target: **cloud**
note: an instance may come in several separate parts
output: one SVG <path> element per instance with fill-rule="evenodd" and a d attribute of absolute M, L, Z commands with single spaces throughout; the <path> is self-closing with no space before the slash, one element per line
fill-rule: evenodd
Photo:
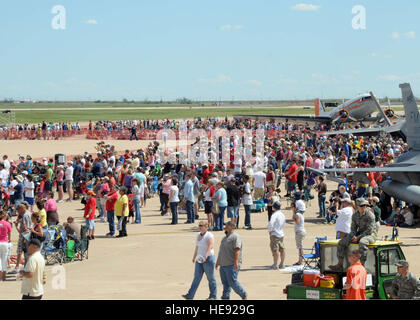
<path fill-rule="evenodd" d="M 303 4 L 297 4 L 291 8 L 292 10 L 299 11 L 316 11 L 322 6 L 310 4 L 305 4 L 301 3 Z"/>
<path fill-rule="evenodd" d="M 394 39 L 400 39 L 401 35 L 397 32 L 392 32 L 391 37 Z"/>
<path fill-rule="evenodd" d="M 407 38 L 408 39 L 415 39 L 416 37 L 415 31 L 410 31 L 405 33 L 393 32 L 391 33 L 391 37 L 394 39 L 399 39 L 403 37 Z"/>
<path fill-rule="evenodd" d="M 262 86 L 263 84 L 261 81 L 257 80 L 250 80 L 246 82 L 248 83 L 247 84 L 253 85 L 256 86 Z"/>
<path fill-rule="evenodd" d="M 234 25 L 226 24 L 228 25 L 224 25 L 220 27 L 220 30 L 224 31 L 239 30 L 243 29 L 243 25 Z"/>
<path fill-rule="evenodd" d="M 390 81 L 392 82 L 397 81 L 401 79 L 399 76 L 391 74 L 387 74 L 389 75 L 380 75 L 378 78 L 378 80 L 385 81 Z"/>
<path fill-rule="evenodd" d="M 405 36 L 410 39 L 414 39 L 416 36 L 414 31 L 410 31 L 406 33 Z"/>
<path fill-rule="evenodd" d="M 283 84 L 294 84 L 298 83 L 298 81 L 294 79 L 288 78 L 281 74 L 280 73 L 278 83 Z"/>
<path fill-rule="evenodd" d="M 214 78 L 199 78 L 198 77 L 197 82 L 202 83 L 214 83 L 212 84 L 221 83 L 228 83 L 232 82 L 232 80 L 229 76 L 221 74 Z"/>
<path fill-rule="evenodd" d="M 97 25 L 98 23 L 98 21 L 93 19 L 88 19 L 90 20 L 86 20 L 85 23 L 86 24 L 92 24 Z"/>

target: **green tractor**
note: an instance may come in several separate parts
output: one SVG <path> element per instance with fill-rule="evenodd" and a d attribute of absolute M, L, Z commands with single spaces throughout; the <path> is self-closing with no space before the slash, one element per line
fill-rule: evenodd
<path fill-rule="evenodd" d="M 390 293 L 393 280 L 397 273 L 397 268 L 394 264 L 399 260 L 405 260 L 404 254 L 400 246 L 400 242 L 388 241 L 377 241 L 370 245 L 368 250 L 367 259 L 364 266 L 367 270 L 366 295 L 368 299 L 390 299 Z M 334 265 L 338 262 L 337 253 L 337 247 L 339 240 L 319 241 L 320 251 L 319 264 L 320 274 L 332 276 L 335 280 L 334 287 L 305 286 L 303 282 L 303 271 L 292 274 L 292 283 L 286 286 L 284 293 L 287 294 L 287 299 L 314 299 L 318 300 L 335 299 L 342 299 L 344 294 L 343 285 L 345 283 L 346 271 L 349 265 L 346 259 L 344 266 L 344 272 L 335 272 L 328 269 L 328 266 Z M 349 250 L 358 249 L 358 244 L 351 244 Z"/>

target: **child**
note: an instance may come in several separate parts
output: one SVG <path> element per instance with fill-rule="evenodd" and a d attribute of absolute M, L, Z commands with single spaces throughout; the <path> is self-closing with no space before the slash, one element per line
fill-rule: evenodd
<path fill-rule="evenodd" d="M 130 217 L 131 219 L 131 223 L 134 223 L 135 219 L 134 214 L 134 207 L 133 198 L 133 194 L 129 193 L 131 194 L 126 195 L 128 196 L 129 204 L 129 212 L 128 223 L 130 223 Z"/>
<path fill-rule="evenodd" d="M 348 292 L 344 295 L 344 299 L 351 300 L 366 300 L 366 287 L 367 273 L 365 268 L 360 262 L 361 253 L 359 249 L 351 251 L 348 256 L 348 260 L 351 265 L 347 271 L 347 277 L 345 285 L 342 288 Z"/>

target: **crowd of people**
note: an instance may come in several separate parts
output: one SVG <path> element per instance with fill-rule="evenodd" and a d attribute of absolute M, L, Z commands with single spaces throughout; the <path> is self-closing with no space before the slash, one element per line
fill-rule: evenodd
<path fill-rule="evenodd" d="M 381 190 L 379 183 L 388 177 L 383 173 L 370 173 L 362 177 L 341 175 L 340 182 L 327 200 L 327 187 L 324 177 L 314 174 L 310 169 L 365 167 L 390 165 L 398 155 L 408 151 L 408 145 L 401 140 L 380 137 L 360 138 L 342 136 L 326 138 L 308 126 L 259 120 L 197 119 L 185 122 L 172 120 L 104 122 L 97 123 L 105 128 L 134 127 L 157 130 L 162 128 L 177 129 L 253 129 L 276 130 L 277 134 L 263 141 L 262 153 L 255 148 L 257 137 L 252 136 L 253 146 L 247 159 L 244 154 L 242 137 L 234 133 L 228 140 L 228 162 L 223 162 L 222 136 L 216 145 L 194 150 L 195 163 L 178 155 L 172 163 L 163 160 L 159 142 L 151 142 L 146 148 L 118 153 L 113 146 L 100 142 L 94 155 L 84 153 L 62 162 L 45 158 L 40 161 L 33 161 L 30 155 L 19 157 L 19 161 L 12 161 L 4 154 L 0 167 L 1 198 L 3 210 L 2 220 L 4 225 L 13 220 L 19 234 L 16 267 L 13 272 L 17 273 L 22 256 L 28 257 L 28 244 L 33 239 L 42 240 L 47 226 L 59 224 L 58 202 L 79 200 L 85 205 L 84 218 L 89 230 L 88 239 L 95 240 L 95 220 L 109 224 L 108 237 L 127 237 L 127 223 L 142 224 L 141 211 L 151 196 L 159 195 L 161 216 L 172 215 L 171 224 L 179 224 L 179 213 L 186 213 L 186 224 L 193 224 L 200 216 L 200 210 L 204 210 L 206 231 L 222 231 L 226 227 L 252 229 L 252 212 L 261 208 L 267 208 L 268 229 L 273 260 L 273 269 L 285 268 L 284 231 L 285 217 L 281 210 L 287 200 L 291 202 L 298 259 L 295 265 L 301 265 L 303 245 L 306 236 L 305 223 L 306 202 L 316 196 L 319 207 L 318 219 L 328 224 L 334 224 L 340 244 L 338 269 L 343 265 L 345 247 L 356 240 L 361 246 L 360 262 L 364 263 L 367 245 L 375 240 L 381 225 L 412 227 L 418 223 L 419 210 L 417 206 L 392 198 Z M 221 272 L 222 281 L 226 286 L 223 297 L 229 298 L 228 288 L 233 287 L 244 299 L 247 295 L 236 282 L 238 268 Z M 209 258 L 212 251 L 202 249 L 205 232 L 198 241 L 193 261 L 199 256 L 217 266 L 215 259 Z M 4 273 L 4 261 L 9 262 L 11 246 L 0 245 L 0 257 Z M 70 216 L 64 225 L 72 234 L 78 232 L 74 219 Z M 196 268 L 197 278 L 205 272 L 210 281 L 213 277 L 204 264 Z M 10 242 L 10 232 L 8 226 L 1 242 Z M 186 298 L 192 298 L 198 285 L 196 280 Z M 242 205 L 244 214 L 244 222 L 239 218 Z M 200 144 L 199 137 L 189 147 Z M 367 228 L 370 234 L 363 232 Z"/>

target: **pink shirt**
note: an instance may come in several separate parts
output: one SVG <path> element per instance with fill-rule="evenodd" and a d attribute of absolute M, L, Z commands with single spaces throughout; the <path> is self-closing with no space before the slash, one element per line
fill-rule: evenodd
<path fill-rule="evenodd" d="M 59 182 L 63 181 L 64 173 L 64 171 L 62 170 L 60 170 L 57 175 L 57 181 L 61 181 Z"/>
<path fill-rule="evenodd" d="M 320 159 L 318 158 L 314 161 L 313 166 L 313 168 L 316 169 L 321 169 L 322 163 Z"/>
<path fill-rule="evenodd" d="M 103 193 L 108 193 L 110 190 L 108 183 L 103 183 L 100 189 L 101 192 L 99 194 L 99 198 L 103 198 Z"/>
<path fill-rule="evenodd" d="M 51 211 L 57 211 L 57 204 L 55 200 L 53 199 L 48 199 L 45 204 L 45 210 L 46 212 Z"/>
<path fill-rule="evenodd" d="M 2 220 L 0 222 L 0 242 L 9 242 L 8 235 L 11 231 L 12 230 L 11 225 L 9 222 Z"/>
<path fill-rule="evenodd" d="M 170 193 L 170 189 L 172 185 L 172 180 L 170 179 L 168 179 L 164 184 L 162 192 L 168 194 Z"/>

